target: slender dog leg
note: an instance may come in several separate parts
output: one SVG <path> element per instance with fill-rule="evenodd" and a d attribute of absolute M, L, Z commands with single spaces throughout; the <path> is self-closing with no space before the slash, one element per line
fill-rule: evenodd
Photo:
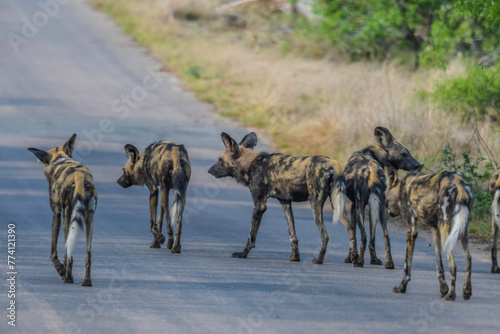
<path fill-rule="evenodd" d="M 375 247 L 375 242 L 376 228 L 379 218 L 380 214 L 378 209 L 375 213 L 370 204 L 369 216 L 370 238 L 369 246 L 370 256 L 370 260 L 371 258 L 370 264 L 375 265 L 382 265 L 383 263 L 382 261 L 377 258 Z"/>
<path fill-rule="evenodd" d="M 288 229 L 292 248 L 292 253 L 290 257 L 290 261 L 300 261 L 300 258 L 298 246 L 298 239 L 296 235 L 294 220 L 293 214 L 290 201 L 280 200 L 282 206 L 287 220 Z"/>
<path fill-rule="evenodd" d="M 441 297 L 442 298 L 447 294 L 449 289 L 446 281 L 443 266 L 441 250 L 441 238 L 440 233 L 438 229 L 434 227 L 430 227 L 432 233 L 432 237 L 435 249 L 436 258 L 437 264 L 437 275 L 439 280 Z"/>
<path fill-rule="evenodd" d="M 81 283 L 82 286 L 92 286 L 91 277 L 91 245 L 93 234 L 93 221 L 94 213 L 93 211 L 89 211 L 85 220 L 85 226 L 86 246 L 85 269 L 85 274 L 83 279 Z"/>
<path fill-rule="evenodd" d="M 166 212 L 168 213 L 168 193 L 169 189 L 167 187 L 163 186 L 159 189 L 161 189 L 160 210 L 156 223 L 156 230 L 157 234 L 155 236 L 157 242 L 163 245 L 165 241 L 165 237 L 162 233 L 163 218 Z M 165 198 L 167 201 L 167 212 L 165 209 Z M 168 222 L 167 220 L 167 224 L 168 226 Z"/>
<path fill-rule="evenodd" d="M 166 226 L 168 238 L 167 244 L 166 248 L 172 250 L 173 241 L 174 241 L 172 225 L 172 218 L 169 211 L 170 210 L 169 205 L 169 191 L 171 190 L 166 187 L 162 187 L 161 190 L 161 206 L 165 216 L 166 220 Z M 160 223 L 159 228 L 159 232 L 161 233 L 162 231 L 162 227 Z M 157 225 L 158 227 L 158 222 Z"/>
<path fill-rule="evenodd" d="M 175 238 L 172 246 L 171 253 L 181 253 L 181 244 L 180 239 L 181 241 L 182 225 L 182 220 L 183 212 L 186 200 L 186 189 L 181 194 L 177 192 L 175 194 L 173 206 L 173 210 L 172 219 L 176 221 L 176 229 Z"/>
<path fill-rule="evenodd" d="M 472 294 L 471 277 L 471 257 L 468 244 L 468 235 L 467 230 L 464 235 L 461 239 L 462 246 L 464 250 L 465 256 L 465 280 L 463 290 L 463 297 L 465 300 L 469 300 Z"/>
<path fill-rule="evenodd" d="M 246 246 L 242 252 L 236 252 L 232 254 L 232 258 L 246 258 L 250 250 L 255 247 L 256 238 L 258 230 L 259 229 L 262 216 L 267 209 L 266 204 L 267 199 L 263 198 L 256 201 L 254 199 L 254 208 L 253 212 L 251 229 L 249 237 Z"/>
<path fill-rule="evenodd" d="M 499 229 L 499 227 L 495 220 L 495 218 L 493 218 L 492 225 L 492 241 L 491 254 L 492 262 L 491 273 L 500 273 L 500 268 L 498 267 L 497 254 L 497 240 Z"/>
<path fill-rule="evenodd" d="M 456 266 L 452 252 L 451 250 L 448 254 L 446 254 L 448 260 L 450 275 L 450 287 L 448 293 L 442 298 L 445 300 L 455 300 L 456 296 L 455 287 L 456 289 Z M 443 224 L 439 226 L 442 239 L 445 240 L 448 238 L 450 232 L 451 224 Z"/>
<path fill-rule="evenodd" d="M 317 258 L 313 259 L 312 263 L 317 264 L 323 264 L 329 238 L 326 229 L 324 225 L 323 216 L 323 204 L 317 199 L 311 199 L 311 205 L 314 219 L 317 227 L 320 232 L 321 236 L 321 240 L 322 242 L 320 252 Z"/>
<path fill-rule="evenodd" d="M 345 258 L 344 263 L 352 263 L 356 261 L 358 261 L 358 257 L 356 235 L 356 226 L 354 226 L 354 228 L 352 223 L 354 220 L 349 221 L 347 214 L 347 210 L 345 210 L 343 215 L 341 219 L 342 224 L 344 225 L 348 233 L 350 244 L 349 253 L 347 257 Z"/>
<path fill-rule="evenodd" d="M 158 202 L 158 187 L 154 186 L 151 190 L 150 188 L 150 230 L 154 237 L 153 241 L 150 245 L 150 248 L 161 248 L 161 245 L 159 241 L 158 242 L 159 237 L 159 233 L 156 229 L 156 218 Z"/>
<path fill-rule="evenodd" d="M 414 252 L 415 240 L 418 235 L 418 232 L 415 224 L 411 224 L 407 233 L 406 240 L 406 251 L 404 271 L 404 276 L 402 281 L 399 286 L 393 287 L 393 292 L 398 293 L 405 293 L 408 282 L 411 280 L 411 269 L 413 254 Z"/>
<path fill-rule="evenodd" d="M 386 259 L 385 268 L 388 269 L 394 269 L 394 263 L 392 258 L 390 240 L 387 227 L 387 220 L 385 207 L 380 210 L 380 221 L 384 235 L 384 241 L 386 253 Z M 385 198 L 383 202 L 384 204 L 385 202 Z"/>
<path fill-rule="evenodd" d="M 61 211 L 53 211 L 52 233 L 51 258 L 55 268 L 61 277 L 65 275 L 65 269 L 63 264 L 59 261 L 57 251 L 57 245 L 61 222 Z"/>
<path fill-rule="evenodd" d="M 360 204 L 355 202 L 354 205 L 354 229 L 357 224 L 360 230 L 361 242 L 359 256 L 357 261 L 353 262 L 354 267 L 364 267 L 364 256 L 367 243 L 367 237 L 365 229 L 364 218 L 364 207 L 361 207 Z"/>

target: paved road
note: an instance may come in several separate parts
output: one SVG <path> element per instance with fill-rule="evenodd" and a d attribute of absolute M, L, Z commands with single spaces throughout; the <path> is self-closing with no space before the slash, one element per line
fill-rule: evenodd
<path fill-rule="evenodd" d="M 247 259 L 232 259 L 230 253 L 242 250 L 248 234 L 252 206 L 248 190 L 229 180 L 217 182 L 205 172 L 222 150 L 219 134 L 223 129 L 239 139 L 248 131 L 217 117 L 208 105 L 199 102 L 181 89 L 174 76 L 154 71 L 159 64 L 120 32 L 111 21 L 82 1 L 70 1 L 44 18 L 37 0 L 1 1 L 0 18 L 0 213 L 1 220 L 0 285 L 1 332 L 38 333 L 246 333 L 409 332 L 499 333 L 500 277 L 488 273 L 490 264 L 474 260 L 473 265 L 473 298 L 465 303 L 461 297 L 464 261 L 458 251 L 458 297 L 456 303 L 440 301 L 433 251 L 425 239 L 419 238 L 416 246 L 413 276 L 406 295 L 393 294 L 390 289 L 401 280 L 404 249 L 404 234 L 391 233 L 396 270 L 391 271 L 369 265 L 361 269 L 343 263 L 348 245 L 344 227 L 331 225 L 331 213 L 326 213 L 327 229 L 331 238 L 324 266 L 310 264 L 320 247 L 320 238 L 308 207 L 296 207 L 295 212 L 302 262 L 289 263 L 290 247 L 284 215 L 276 201 L 271 201 L 262 223 L 256 246 Z M 93 171 L 99 195 L 94 227 L 92 288 L 62 283 L 49 258 L 51 215 L 48 203 L 47 185 L 40 165 L 25 148 L 31 146 L 47 149 L 64 143 L 74 131 L 78 134 L 76 156 Z M 161 138 L 182 142 L 187 146 L 193 166 L 193 175 L 189 188 L 181 254 L 171 254 L 165 249 L 148 249 L 152 238 L 148 229 L 148 191 L 139 187 L 122 190 L 115 182 L 125 161 L 123 145 L 129 142 L 141 147 Z M 16 227 L 16 329 L 7 326 L 7 225 L 12 222 Z M 83 276 L 83 237 L 76 246 L 74 276 L 78 283 Z M 378 234 L 377 247 L 383 255 L 382 237 Z M 38 24 L 37 32 L 25 20 Z M 265 149 L 270 146 L 261 143 L 258 147 Z"/>

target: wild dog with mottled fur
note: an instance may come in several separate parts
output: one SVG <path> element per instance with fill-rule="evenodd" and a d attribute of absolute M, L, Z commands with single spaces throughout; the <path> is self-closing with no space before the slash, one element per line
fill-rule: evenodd
<path fill-rule="evenodd" d="M 364 210 L 367 205 L 369 209 L 370 241 L 369 245 L 371 264 L 381 265 L 383 263 L 377 257 L 375 249 L 375 236 L 376 226 L 379 221 L 383 229 L 386 254 L 386 269 L 394 269 L 390 247 L 385 208 L 385 201 L 386 179 L 384 168 L 386 166 L 410 171 L 422 166 L 417 160 L 413 158 L 409 150 L 402 144 L 394 139 L 389 130 L 383 127 L 377 127 L 374 131 L 375 139 L 377 144 L 356 152 L 351 156 L 344 171 L 346 179 L 346 195 L 352 201 L 351 212 L 351 221 L 347 217 L 346 211 L 341 219 L 348 232 L 350 240 L 349 254 L 344 261 L 358 267 L 364 266 L 364 256 L 367 240 L 364 224 Z M 359 257 L 357 252 L 356 237 L 356 226 L 360 228 L 361 242 Z"/>
<path fill-rule="evenodd" d="M 492 218 L 492 241 L 491 254 L 492 262 L 491 273 L 500 273 L 500 268 L 498 267 L 497 254 L 497 242 L 498 232 L 500 228 L 500 169 L 495 173 L 490 180 L 489 187 L 490 194 L 492 202 L 491 206 Z"/>
<path fill-rule="evenodd" d="M 252 132 L 244 137 L 239 144 L 226 133 L 222 133 L 221 137 L 226 149 L 217 162 L 207 171 L 217 178 L 229 176 L 234 178 L 240 183 L 249 187 L 254 203 L 251 229 L 247 244 L 242 252 L 236 252 L 232 256 L 236 258 L 246 258 L 250 250 L 255 247 L 256 237 L 260 224 L 262 216 L 266 210 L 266 203 L 269 196 L 279 200 L 283 208 L 287 221 L 292 249 L 291 261 L 300 261 L 299 250 L 291 204 L 293 202 L 310 201 L 315 222 L 321 234 L 322 245 L 318 257 L 314 259 L 313 263 L 319 264 L 323 263 L 329 238 L 323 222 L 323 205 L 328 196 L 333 210 L 333 223 L 338 222 L 343 213 L 345 197 L 345 185 L 342 170 L 336 161 L 324 156 L 310 156 L 302 157 L 279 154 L 271 154 L 252 150 L 257 143 L 257 135 Z"/>
<path fill-rule="evenodd" d="M 84 228 L 86 236 L 85 276 L 81 283 L 82 286 L 91 286 L 91 245 L 93 230 L 93 219 L 97 201 L 97 192 L 90 171 L 84 166 L 73 160 L 72 156 L 76 134 L 75 134 L 61 147 L 54 148 L 46 152 L 35 148 L 28 148 L 44 165 L 44 172 L 49 184 L 49 192 L 50 206 L 53 212 L 51 258 L 56 269 L 65 283 L 73 283 L 72 268 L 73 262 L 72 253 L 75 243 L 78 230 Z M 61 221 L 61 212 L 63 216 L 63 228 L 66 245 L 66 252 L 64 258 L 64 265 L 59 261 L 57 253 L 57 244 Z"/>
<path fill-rule="evenodd" d="M 394 287 L 393 292 L 405 294 L 407 285 L 410 280 L 412 260 L 416 238 L 418 234 L 416 221 L 421 220 L 428 224 L 431 230 L 434 244 L 437 262 L 437 273 L 440 284 L 441 297 L 447 300 L 455 300 L 456 265 L 453 257 L 452 250 L 460 238 L 465 254 L 465 269 L 466 275 L 463 290 L 463 299 L 468 300 L 472 296 L 471 275 L 471 257 L 468 244 L 468 227 L 469 217 L 473 201 L 473 197 L 470 186 L 466 183 L 459 173 L 453 172 L 443 172 L 428 175 L 418 172 L 410 172 L 400 181 L 395 170 L 386 169 L 389 181 L 387 192 L 387 206 L 392 217 L 400 214 L 408 227 L 406 239 L 406 255 L 404 269 L 404 278 L 399 286 Z M 444 241 L 443 252 L 447 255 L 451 277 L 450 289 L 446 283 L 441 256 L 441 245 Z"/>
<path fill-rule="evenodd" d="M 173 253 L 181 253 L 181 241 L 182 219 L 186 198 L 186 193 L 191 173 L 191 167 L 187 151 L 183 145 L 166 141 L 160 141 L 151 144 L 140 154 L 136 147 L 129 144 L 125 145 L 125 151 L 128 159 L 123 170 L 123 175 L 116 181 L 121 187 L 127 188 L 133 185 L 147 186 L 150 192 L 150 230 L 154 237 L 151 248 L 160 248 L 165 241 L 165 237 L 162 233 L 163 216 L 166 215 L 168 239 L 167 247 Z M 174 195 L 172 210 L 169 216 L 169 192 L 172 188 Z M 158 204 L 158 186 L 161 190 L 161 200 L 160 211 L 157 222 L 156 217 Z M 172 220 L 176 221 L 175 241 L 173 234 Z"/>

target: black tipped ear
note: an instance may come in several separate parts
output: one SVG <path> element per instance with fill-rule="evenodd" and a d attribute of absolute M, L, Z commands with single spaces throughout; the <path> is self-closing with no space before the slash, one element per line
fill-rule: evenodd
<path fill-rule="evenodd" d="M 73 134 L 69 140 L 63 145 L 63 150 L 71 159 L 74 148 L 74 144 L 76 139 L 77 134 Z"/>
<path fill-rule="evenodd" d="M 132 163 L 135 163 L 137 160 L 139 156 L 139 152 L 136 147 L 130 144 L 128 144 L 124 146 L 125 150 L 125 151 L 128 158 Z"/>
<path fill-rule="evenodd" d="M 383 147 L 389 146 L 389 145 L 393 143 L 394 139 L 392 135 L 389 130 L 383 127 L 376 127 L 374 131 L 374 134 L 376 142 Z"/>
<path fill-rule="evenodd" d="M 248 134 L 240 141 L 239 145 L 244 147 L 247 148 L 252 149 L 256 146 L 258 141 L 257 139 L 257 135 L 253 132 L 252 132 Z"/>
<path fill-rule="evenodd" d="M 37 158 L 37 159 L 41 161 L 42 163 L 47 164 L 49 163 L 51 159 L 51 155 L 48 152 L 34 148 L 28 148 L 28 150 L 34 154 Z"/>
<path fill-rule="evenodd" d="M 239 156 L 240 152 L 240 149 L 238 145 L 235 140 L 226 133 L 222 131 L 221 136 L 222 140 L 227 150 L 228 150 L 234 154 L 235 156 Z"/>

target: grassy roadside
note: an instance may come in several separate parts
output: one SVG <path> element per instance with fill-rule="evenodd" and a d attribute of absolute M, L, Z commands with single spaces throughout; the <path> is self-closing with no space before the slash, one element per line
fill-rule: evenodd
<path fill-rule="evenodd" d="M 297 154 L 324 154 L 334 158 L 344 165 L 352 152 L 373 143 L 373 128 L 379 125 L 386 126 L 432 171 L 438 169 L 440 152 L 448 143 L 459 151 L 469 152 L 471 156 L 484 155 L 473 138 L 476 126 L 495 155 L 500 155 L 500 139 L 490 124 L 465 124 L 457 117 L 447 114 L 433 106 L 428 100 L 419 98 L 415 92 L 432 87 L 435 80 L 444 75 L 451 76 L 463 74 L 464 68 L 459 62 L 452 65 L 446 73 L 425 69 L 414 72 L 395 63 L 376 64 L 366 63 L 348 63 L 324 51 L 320 45 L 290 32 L 285 18 L 272 1 L 256 1 L 219 13 L 214 9 L 226 0 L 90 0 L 101 10 L 113 18 L 121 28 L 168 65 L 168 69 L 184 80 L 187 89 L 194 92 L 199 99 L 214 104 L 218 113 L 241 121 L 243 125 L 263 130 L 282 152 Z M 470 227 L 480 235 L 487 236 L 490 229 L 490 222 L 473 222 Z"/>

